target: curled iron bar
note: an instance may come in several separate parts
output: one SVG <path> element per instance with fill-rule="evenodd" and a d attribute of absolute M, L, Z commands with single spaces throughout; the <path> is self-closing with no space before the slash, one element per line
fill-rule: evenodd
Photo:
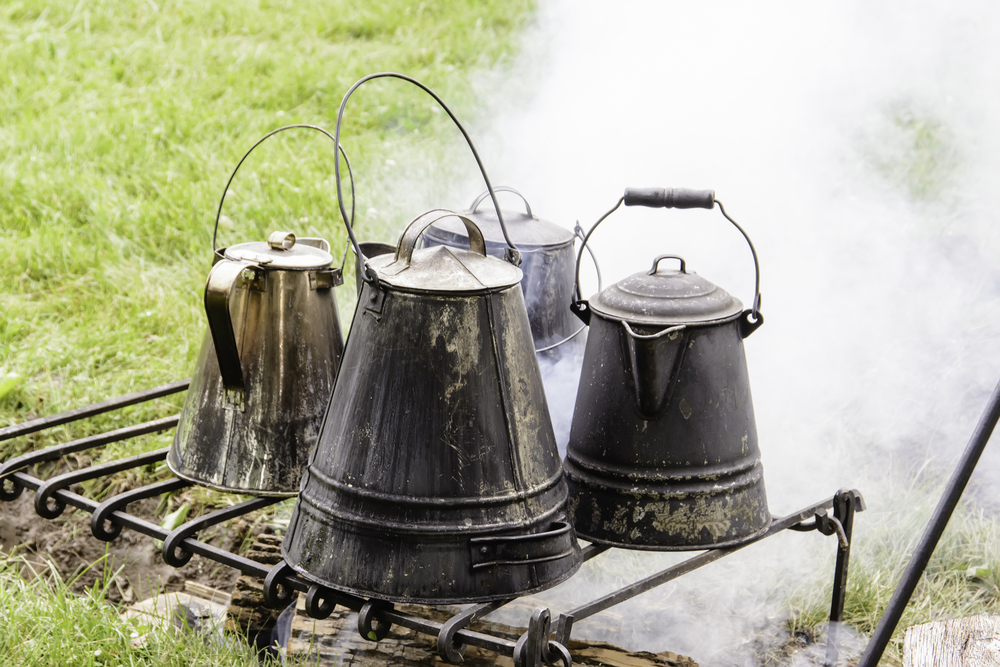
<path fill-rule="evenodd" d="M 54 519 L 61 515 L 66 506 L 62 500 L 52 497 L 57 490 L 65 489 L 74 484 L 99 478 L 165 460 L 169 449 L 166 448 L 103 464 L 91 466 L 83 469 L 66 473 L 49 479 L 37 489 L 34 501 L 35 510 L 38 515 L 47 519 Z"/>
<path fill-rule="evenodd" d="M 306 592 L 306 612 L 317 618 L 328 616 L 337 604 L 362 613 L 360 629 L 368 637 L 384 636 L 393 624 L 434 636 L 447 644 L 442 653 L 445 658 L 454 660 L 464 645 L 472 645 L 517 659 L 531 657 L 527 664 L 560 663 L 569 666 L 571 658 L 565 649 L 574 621 L 588 617 L 787 528 L 803 530 L 819 528 L 820 532 L 839 535 L 838 563 L 832 617 L 843 604 L 843 589 L 846 583 L 846 555 L 844 536 L 849 543 L 853 511 L 864 511 L 864 503 L 858 491 L 841 490 L 833 499 L 818 503 L 786 517 L 776 517 L 768 531 L 755 540 L 735 547 L 710 550 L 604 597 L 558 616 L 550 628 L 553 640 L 546 640 L 550 633 L 539 633 L 543 617 L 536 618 L 534 638 L 529 651 L 526 636 L 516 642 L 467 629 L 464 617 L 444 624 L 394 609 L 390 603 L 373 598 L 367 600 L 306 581 L 283 561 L 271 567 L 202 542 L 193 537 L 197 524 L 218 523 L 220 514 L 237 510 L 233 508 L 188 523 L 173 533 L 124 511 L 128 503 L 187 486 L 187 482 L 176 478 L 124 493 L 100 504 L 70 491 L 55 479 L 45 482 L 18 470 L 27 464 L 23 456 L 5 463 L 0 469 L 15 486 L 43 492 L 44 497 L 64 506 L 72 506 L 91 513 L 95 536 L 112 540 L 125 527 L 170 544 L 171 550 L 197 554 L 265 581 L 265 598 L 272 605 L 285 606 L 297 592 Z M 150 428 L 151 422 L 32 453 L 48 460 L 93 445 L 94 440 L 127 433 L 136 434 L 135 428 Z M 987 439 L 1000 413 L 1000 384 L 974 438 L 974 444 Z M 96 466 L 82 472 L 87 479 L 106 474 L 112 468 L 136 464 L 140 456 L 129 460 Z M 476 612 L 463 614 L 470 620 L 484 616 L 507 601 L 480 605 Z M 279 499 L 253 499 L 239 507 L 242 514 Z M 584 548 L 585 561 L 610 549 L 607 545 L 591 544 Z M 165 450 L 141 456 L 160 457 Z M 832 641 L 827 654 L 837 655 Z M 825 510 L 834 509 L 834 516 L 827 517 Z"/>
<path fill-rule="evenodd" d="M 17 499 L 23 490 L 16 473 L 37 463 L 59 459 L 63 456 L 107 444 L 147 434 L 166 430 L 175 427 L 180 417 L 174 416 L 148 422 L 48 447 L 13 458 L 0 466 L 0 500 L 9 502 Z"/>
<path fill-rule="evenodd" d="M 248 513 L 275 504 L 285 498 L 279 497 L 257 497 L 231 507 L 224 508 L 199 517 L 184 524 L 175 529 L 163 540 L 162 555 L 164 561 L 171 566 L 179 568 L 189 562 L 194 553 L 183 548 L 183 542 L 205 528 L 242 516 Z"/>
<path fill-rule="evenodd" d="M 188 388 L 191 380 L 187 379 L 162 385 L 149 389 L 52 415 L 5 427 L 0 429 L 0 442 L 79 420 L 183 391 Z"/>
<path fill-rule="evenodd" d="M 190 486 L 191 482 L 178 478 L 172 478 L 118 494 L 104 502 L 96 508 L 91 519 L 91 531 L 98 540 L 109 542 L 117 538 L 121 533 L 123 526 L 107 518 L 113 513 L 120 511 L 124 512 L 128 505 L 133 502 L 158 496 L 167 493 L 171 493 Z"/>

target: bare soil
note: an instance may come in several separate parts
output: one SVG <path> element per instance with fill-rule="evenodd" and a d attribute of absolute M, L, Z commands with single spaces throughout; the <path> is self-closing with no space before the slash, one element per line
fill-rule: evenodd
<path fill-rule="evenodd" d="M 34 493 L 26 489 L 15 502 L 0 504 L 0 552 L 20 554 L 42 573 L 54 570 L 64 580 L 72 582 L 72 590 L 80 592 L 113 575 L 107 596 L 108 602 L 117 603 L 146 599 L 160 592 L 181 590 L 186 579 L 222 590 L 230 590 L 239 575 L 238 571 L 195 555 L 184 567 L 177 569 L 165 563 L 151 538 L 126 529 L 110 544 L 96 539 L 90 529 L 90 514 L 70 507 L 56 520 L 44 520 L 34 510 Z M 262 528 L 251 519 L 245 518 L 210 528 L 197 536 L 202 540 L 229 551 L 235 551 L 244 546 L 250 533 Z M 129 505 L 128 512 L 157 525 L 161 522 L 159 497 Z M 185 500 L 182 491 L 172 502 L 171 510 Z M 190 518 L 196 517 L 205 508 L 193 507 Z M 92 566 L 107 554 L 107 561 Z M 126 490 L 118 487 L 115 493 Z"/>

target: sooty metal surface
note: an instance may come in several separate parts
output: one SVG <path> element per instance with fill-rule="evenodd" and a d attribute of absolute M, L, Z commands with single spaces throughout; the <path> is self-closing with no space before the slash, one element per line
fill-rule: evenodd
<path fill-rule="evenodd" d="M 283 549 L 287 561 L 308 578 L 333 588 L 388 599 L 437 603 L 484 601 L 547 588 L 570 576 L 580 564 L 573 530 L 564 521 L 566 490 L 533 350 L 522 341 L 528 335 L 523 303 L 517 286 L 487 295 L 426 295 L 390 290 L 381 293 L 365 284 L 322 437 L 309 467 Z M 378 314 L 367 305 L 378 303 Z"/>
<path fill-rule="evenodd" d="M 573 520 L 581 538 L 635 549 L 684 550 L 723 546 L 750 539 L 767 529 L 769 519 L 749 383 L 737 318 L 722 326 L 686 328 L 655 341 L 636 341 L 637 346 L 655 345 L 663 349 L 647 350 L 646 355 L 658 355 L 662 363 L 643 363 L 646 388 L 644 394 L 632 372 L 636 354 L 630 354 L 629 335 L 620 322 L 593 316 L 565 465 L 570 491 Z"/>

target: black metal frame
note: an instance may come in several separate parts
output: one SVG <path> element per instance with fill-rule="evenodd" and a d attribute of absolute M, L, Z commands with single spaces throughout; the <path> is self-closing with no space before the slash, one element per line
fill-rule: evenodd
<path fill-rule="evenodd" d="M 785 530 L 812 531 L 839 537 L 827 647 L 827 664 L 836 664 L 838 654 L 836 629 L 843 616 L 854 514 L 866 508 L 858 490 L 840 490 L 836 495 L 787 516 L 775 518 L 767 532 L 752 541 L 732 547 L 710 549 L 598 599 L 554 617 L 548 608 L 535 608 L 527 625 L 527 631 L 516 641 L 468 629 L 469 625 L 517 598 L 511 598 L 472 606 L 442 623 L 395 609 L 391 603 L 375 598 L 367 599 L 317 585 L 295 574 L 283 560 L 271 567 L 198 540 L 196 535 L 201 529 L 253 512 L 282 500 L 278 498 L 257 498 L 196 518 L 171 531 L 127 513 L 127 506 L 132 502 L 181 489 L 191 484 L 177 477 L 119 494 L 100 503 L 68 490 L 73 484 L 164 460 L 167 450 L 160 450 L 40 480 L 23 471 L 32 465 L 116 441 L 173 428 L 178 418 L 174 416 L 75 440 L 18 456 L 0 465 L 0 501 L 14 501 L 25 488 L 35 491 L 35 507 L 40 516 L 54 520 L 68 505 L 92 514 L 91 529 L 97 539 L 111 541 L 126 527 L 163 542 L 162 552 L 165 562 L 175 567 L 183 566 L 195 554 L 263 580 L 265 602 L 276 607 L 287 606 L 298 592 L 306 593 L 306 612 L 315 619 L 327 618 L 338 604 L 358 612 L 358 630 L 363 637 L 376 641 L 385 637 L 393 624 L 436 637 L 439 653 L 448 662 L 459 663 L 468 645 L 511 656 L 518 667 L 531 667 L 559 663 L 569 667 L 572 662 L 567 646 L 575 623 Z M 185 390 L 189 381 L 181 381 L 0 430 L 0 442 Z M 593 544 L 584 549 L 585 561 L 609 550 L 609 546 Z"/>

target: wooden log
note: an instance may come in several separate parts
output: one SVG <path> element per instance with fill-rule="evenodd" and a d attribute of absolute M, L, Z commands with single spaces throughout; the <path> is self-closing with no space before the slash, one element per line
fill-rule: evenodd
<path fill-rule="evenodd" d="M 904 667 L 1000 667 L 1000 615 L 984 614 L 973 617 L 928 623 L 911 627 L 906 630 L 904 638 Z"/>
<path fill-rule="evenodd" d="M 353 667 L 439 667 L 446 664 L 436 651 L 436 638 L 394 625 L 387 638 L 376 643 L 363 639 L 357 631 L 357 613 L 338 607 L 328 619 L 320 621 L 309 618 L 304 611 L 304 601 L 300 598 L 296 615 L 292 622 L 291 637 L 287 650 L 289 656 L 307 657 L 308 664 Z M 583 667 L 698 667 L 692 659 L 672 653 L 632 652 L 604 642 L 574 641 L 569 647 L 575 665 Z M 464 656 L 463 667 L 513 667 L 511 656 L 499 655 L 470 645 Z M 519 637 L 526 629 L 487 622 L 473 623 L 472 629 L 513 640 Z M 455 610 L 397 604 L 398 609 L 438 621 L 446 621 Z"/>
<path fill-rule="evenodd" d="M 246 575 L 241 575 L 235 584 L 229 609 L 229 630 L 253 637 L 262 631 L 273 627 L 281 610 L 274 610 L 265 606 L 263 600 L 263 585 L 260 579 Z M 267 565 L 274 565 L 282 559 L 280 548 L 282 537 L 269 534 L 261 534 L 256 538 L 247 555 L 248 558 Z"/>

